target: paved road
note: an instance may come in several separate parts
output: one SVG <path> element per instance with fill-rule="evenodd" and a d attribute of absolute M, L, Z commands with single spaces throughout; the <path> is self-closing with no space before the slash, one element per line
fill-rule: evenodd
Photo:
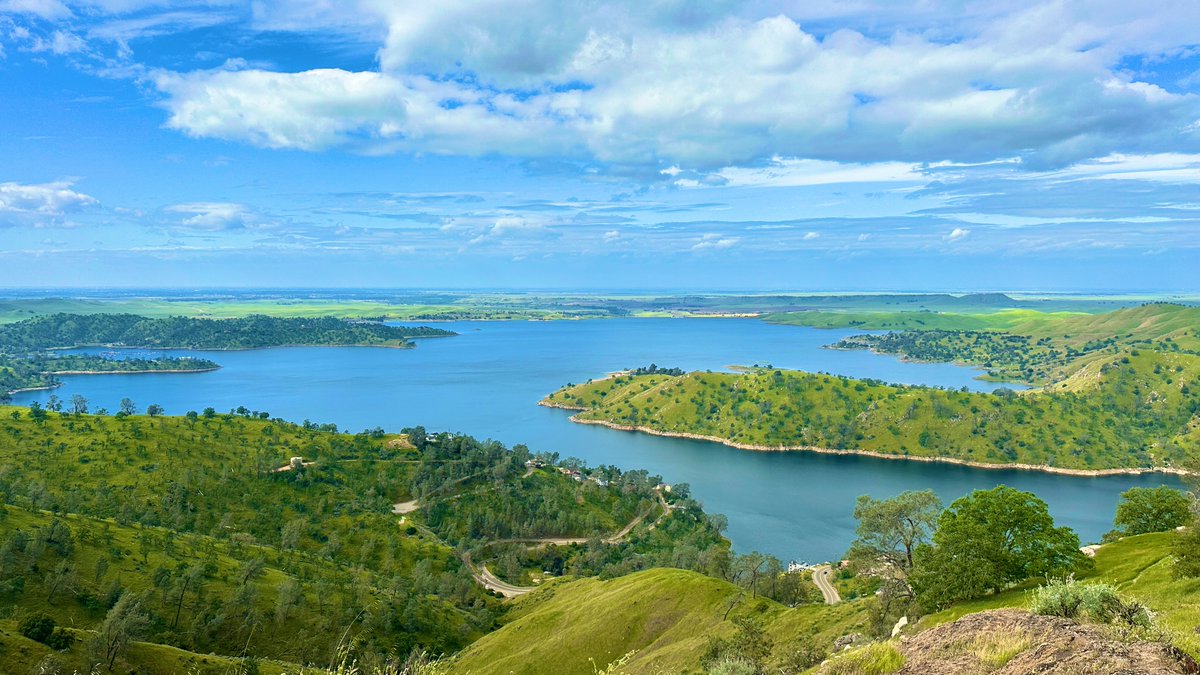
<path fill-rule="evenodd" d="M 490 591 L 498 592 L 506 598 L 519 597 L 536 589 L 532 587 L 521 587 L 506 583 L 498 578 L 484 565 L 477 568 L 473 565 L 468 554 L 464 554 L 463 558 L 474 579 L 481 585 Z"/>
<path fill-rule="evenodd" d="M 822 565 L 813 569 L 812 573 L 814 582 L 821 592 L 825 603 L 831 605 L 836 604 L 840 602 L 840 597 L 830 578 L 832 571 L 830 565 Z"/>

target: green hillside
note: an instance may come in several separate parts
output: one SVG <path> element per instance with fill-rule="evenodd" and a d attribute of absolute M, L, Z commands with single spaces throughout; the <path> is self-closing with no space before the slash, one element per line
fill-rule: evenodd
<path fill-rule="evenodd" d="M 434 654 L 455 652 L 492 628 L 501 603 L 475 579 L 481 562 L 512 583 L 530 584 L 532 571 L 581 576 L 620 574 L 663 564 L 697 568 L 731 564 L 728 543 L 684 488 L 666 500 L 655 489 L 662 477 L 607 467 L 593 468 L 455 434 L 411 430 L 405 435 L 336 433 L 332 425 L 292 424 L 246 409 L 223 415 L 210 409 L 182 417 L 105 416 L 0 407 L 0 618 L 18 622 L 41 612 L 87 641 L 121 598 L 135 598 L 147 615 L 136 639 L 190 651 L 236 657 L 246 654 L 291 663 L 329 663 L 340 645 L 355 645 L 350 656 L 366 667 L 422 649 Z M 0 651 L 0 672 L 14 672 L 42 652 L 14 643 L 13 650 Z M 542 546 L 538 540 L 565 536 L 581 542 Z M 150 672 L 178 672 L 170 668 L 142 664 Z M 136 649 L 122 663 L 138 665 Z"/>
<path fill-rule="evenodd" d="M 1095 315 L 1063 313 L 1049 314 L 1021 311 L 982 315 L 906 313 L 842 324 L 846 327 L 893 331 L 886 334 L 853 336 L 839 341 L 835 346 L 842 349 L 869 349 L 921 361 L 963 363 L 985 368 L 991 378 L 1044 384 L 1065 378 L 1086 364 L 1122 349 L 1139 348 L 1170 352 L 1200 354 L 1200 307 L 1161 303 L 1149 304 Z"/>
<path fill-rule="evenodd" d="M 504 626 L 473 643 L 451 662 L 451 672 L 478 675 L 517 673 L 524 675 L 592 673 L 592 662 L 600 668 L 630 654 L 618 672 L 629 673 L 703 673 L 700 661 L 710 638 L 727 637 L 735 631 L 734 618 L 747 617 L 762 625 L 774 646 L 771 659 L 778 665 L 788 656 L 788 647 L 808 638 L 826 647 L 839 637 L 852 634 L 869 634 L 870 598 L 829 606 L 806 606 L 790 609 L 764 599 L 739 595 L 739 588 L 718 580 L 678 570 L 651 570 L 608 581 L 590 579 L 552 586 L 517 602 L 504 618 Z M 1086 581 L 1102 581 L 1115 585 L 1122 593 L 1149 606 L 1171 641 L 1194 655 L 1200 654 L 1200 640 L 1192 630 L 1200 619 L 1200 580 L 1175 578 L 1171 550 L 1175 532 L 1134 536 L 1101 547 L 1096 556 L 1094 569 L 1081 578 Z M 913 630 L 924 630 L 973 612 L 1004 607 L 1026 607 L 1035 581 L 981 600 L 965 602 L 924 618 Z"/>
<path fill-rule="evenodd" d="M 578 673 L 592 673 L 592 663 L 601 668 L 630 654 L 620 672 L 637 673 L 671 673 L 700 672 L 700 658 L 710 637 L 729 636 L 734 630 L 733 618 L 744 617 L 764 625 L 778 646 L 777 659 L 784 659 L 788 643 L 801 634 L 813 636 L 818 642 L 829 643 L 844 634 L 865 629 L 867 608 L 861 603 L 830 607 L 813 605 L 790 609 L 767 599 L 751 597 L 737 586 L 721 580 L 681 570 L 655 569 L 610 580 L 588 579 L 551 586 L 518 602 L 506 615 L 504 627 L 478 640 L 452 661 L 452 672 L 480 675 L 515 672 L 528 675 Z"/>
<path fill-rule="evenodd" d="M 993 464 L 1023 464 L 1087 470 L 1183 466 L 1200 459 L 1194 426 L 1200 407 L 1200 355 L 1135 350 L 1107 356 L 1078 378 L 1050 390 L 1021 395 L 977 393 L 922 387 L 904 387 L 821 374 L 761 369 L 740 373 L 693 373 L 681 376 L 622 376 L 564 388 L 548 396 L 543 403 L 581 410 L 576 419 L 674 434 L 691 434 L 764 449 L 809 447 L 866 451 L 905 457 L 945 458 Z"/>

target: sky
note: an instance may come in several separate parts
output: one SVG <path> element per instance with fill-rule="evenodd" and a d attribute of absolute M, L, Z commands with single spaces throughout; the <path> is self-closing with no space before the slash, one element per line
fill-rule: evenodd
<path fill-rule="evenodd" d="M 887 290 L 1200 291 L 1200 4 L 1192 0 L 993 1 L 947 0 L 746 1 L 382 0 L 0 0 L 0 287 L 346 287 L 854 291 Z"/>

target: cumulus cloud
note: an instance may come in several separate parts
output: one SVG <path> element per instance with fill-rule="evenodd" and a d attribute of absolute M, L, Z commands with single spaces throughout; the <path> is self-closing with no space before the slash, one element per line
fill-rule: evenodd
<path fill-rule="evenodd" d="M 217 202 L 195 202 L 174 205 L 164 208 L 167 212 L 186 215 L 177 224 L 193 229 L 209 231 L 220 231 L 246 229 L 262 225 L 260 218 L 246 205 L 237 203 Z"/>
<path fill-rule="evenodd" d="M 952 242 L 960 240 L 966 237 L 970 233 L 969 229 L 959 227 L 955 227 L 951 232 L 946 235 L 945 239 Z"/>
<path fill-rule="evenodd" d="M 751 15 L 748 8 L 705 3 L 701 10 L 676 1 L 604 3 L 564 13 L 558 3 L 530 1 L 519 8 L 492 0 L 419 4 L 361 0 L 353 19 L 383 30 L 379 71 L 323 69 L 286 73 L 255 69 L 155 73 L 150 80 L 164 95 L 170 126 L 192 135 L 242 141 L 267 147 L 315 150 L 341 146 L 364 152 L 490 153 L 596 161 L 670 179 L 683 171 L 721 172 L 727 180 L 765 184 L 911 180 L 917 164 L 947 160 L 974 162 L 1021 156 L 1027 166 L 1052 168 L 1117 152 L 1200 151 L 1200 134 L 1183 131 L 1200 117 L 1198 100 L 1134 78 L 1121 68 L 1121 58 L 1194 42 L 1178 25 L 1200 22 L 1200 6 L 1175 1 L 1154 12 L 1114 2 L 1082 10 L 1068 3 L 1029 2 L 979 23 L 953 24 L 955 33 L 913 32 L 898 24 L 889 36 L 844 29 L 818 34 L 787 13 Z M 335 4 L 304 0 L 299 17 L 338 13 Z M 260 12 L 262 21 L 281 15 L 293 3 L 273 2 Z M 805 9 L 780 7 L 803 18 Z"/>
<path fill-rule="evenodd" d="M 0 183 L 0 224 L 44 226 L 70 224 L 65 218 L 70 214 L 81 212 L 99 205 L 98 199 L 74 190 L 72 182 L 60 181 L 51 183 L 35 184 L 25 184 L 14 182 Z"/>
<path fill-rule="evenodd" d="M 727 237 L 717 234 L 708 233 L 702 236 L 700 241 L 691 246 L 691 251 L 721 250 L 728 249 L 738 244 L 741 238 L 735 237 Z"/>
<path fill-rule="evenodd" d="M 815 231 L 807 231 L 803 237 L 803 239 L 809 241 L 814 240 L 820 237 L 819 233 Z"/>

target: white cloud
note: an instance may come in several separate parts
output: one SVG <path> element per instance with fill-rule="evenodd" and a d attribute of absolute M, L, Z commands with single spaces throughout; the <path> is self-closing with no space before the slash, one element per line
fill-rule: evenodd
<path fill-rule="evenodd" d="M 905 182 L 914 183 L 929 180 L 917 164 L 898 162 L 856 163 L 843 163 L 830 161 L 795 159 L 785 159 L 775 156 L 766 167 L 727 167 L 717 170 L 715 174 L 725 179 L 726 184 L 732 186 L 787 187 L 850 183 L 892 183 Z"/>
<path fill-rule="evenodd" d="M 612 242 L 617 240 L 621 238 L 621 233 L 616 230 L 608 230 L 603 235 L 603 240 L 606 242 Z"/>
<path fill-rule="evenodd" d="M 24 14 L 33 15 L 45 19 L 61 19 L 71 16 L 71 11 L 67 6 L 58 0 L 0 0 L 0 13 Z"/>
<path fill-rule="evenodd" d="M 969 229 L 959 227 L 955 227 L 950 233 L 946 235 L 945 239 L 952 242 L 960 240 L 966 237 L 970 233 Z"/>
<path fill-rule="evenodd" d="M 751 8 L 704 4 L 700 9 L 674 2 L 602 3 L 568 11 L 547 0 L 533 0 L 518 7 L 492 0 L 419 4 L 363 0 L 356 16 L 327 2 L 303 1 L 300 16 L 344 17 L 332 25 L 371 23 L 385 33 L 378 73 L 325 69 L 290 74 L 250 69 L 155 74 L 151 80 L 165 96 L 171 126 L 195 136 L 223 138 L 269 147 L 315 150 L 341 146 L 360 151 L 567 157 L 651 172 L 716 171 L 734 184 L 810 184 L 917 180 L 920 162 L 980 162 L 1022 155 L 1030 166 L 1056 167 L 1112 153 L 1200 149 L 1200 136 L 1180 133 L 1200 115 L 1200 102 L 1118 72 L 1122 56 L 1194 42 L 1180 26 L 1200 24 L 1200 4 L 1163 2 L 1162 12 L 1103 3 L 1086 11 L 1069 3 L 1027 3 L 999 15 L 974 8 L 968 18 L 984 13 L 987 21 L 952 21 L 954 33 L 910 31 L 900 24 L 889 38 L 842 29 L 819 37 L 785 14 L 750 16 Z M 953 14 L 946 8 L 917 13 L 916 24 L 933 26 Z M 293 3 L 276 1 L 260 12 L 260 21 L 282 16 Z M 764 168 L 737 170 L 779 157 L 805 159 L 776 161 Z M 871 5 L 899 22 L 900 13 L 886 5 Z M 802 18 L 814 10 L 787 6 Z"/>
<path fill-rule="evenodd" d="M 261 220 L 245 204 L 221 202 L 194 202 L 169 206 L 164 209 L 172 213 L 186 214 L 188 216 L 179 221 L 180 225 L 199 230 L 214 231 L 245 229 L 261 225 Z"/>
<path fill-rule="evenodd" d="M 807 240 L 809 241 L 814 240 L 820 237 L 819 233 L 815 231 L 808 231 L 803 236 L 803 240 Z"/>
<path fill-rule="evenodd" d="M 80 212 L 98 206 L 99 202 L 95 198 L 72 189 L 73 183 L 66 181 L 39 184 L 24 184 L 13 182 L 0 183 L 0 224 L 15 224 L 32 225 L 36 227 L 69 224 L 63 219 L 66 215 Z"/>
<path fill-rule="evenodd" d="M 702 236 L 700 241 L 691 246 L 691 251 L 720 250 L 729 249 L 736 245 L 741 239 L 737 237 L 726 237 L 719 235 L 710 233 Z"/>

